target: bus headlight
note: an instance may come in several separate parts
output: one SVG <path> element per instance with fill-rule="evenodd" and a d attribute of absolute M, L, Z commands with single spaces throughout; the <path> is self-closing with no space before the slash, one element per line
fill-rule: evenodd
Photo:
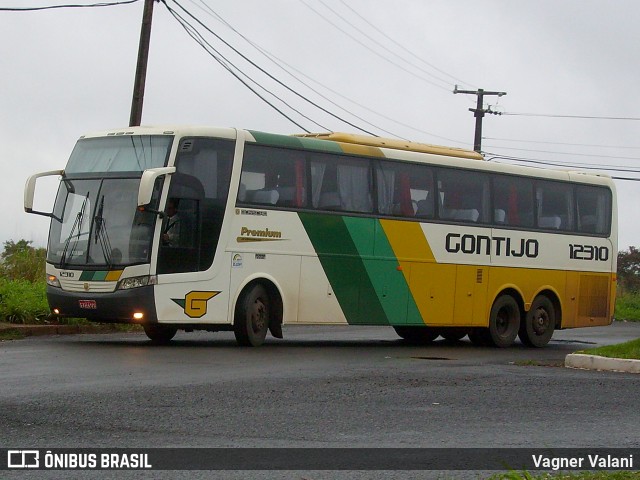
<path fill-rule="evenodd" d="M 137 288 L 145 286 L 157 284 L 157 276 L 143 276 L 131 277 L 120 280 L 117 287 L 118 290 Z"/>
<path fill-rule="evenodd" d="M 46 283 L 51 286 L 54 287 L 61 288 L 61 286 L 60 282 L 56 276 L 54 275 L 47 275 L 46 279 Z"/>

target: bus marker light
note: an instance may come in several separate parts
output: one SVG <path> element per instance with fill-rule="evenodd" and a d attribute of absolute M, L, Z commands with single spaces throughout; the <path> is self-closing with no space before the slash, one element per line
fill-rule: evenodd
<path fill-rule="evenodd" d="M 141 312 L 136 312 L 133 314 L 133 318 L 136 320 L 142 320 L 144 316 L 145 315 Z"/>

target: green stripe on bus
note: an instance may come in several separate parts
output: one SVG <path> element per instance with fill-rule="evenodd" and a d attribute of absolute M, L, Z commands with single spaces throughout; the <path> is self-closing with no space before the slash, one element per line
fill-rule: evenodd
<path fill-rule="evenodd" d="M 109 271 L 83 271 L 80 276 L 79 281 L 105 281 Z"/>
<path fill-rule="evenodd" d="M 399 263 L 382 226 L 378 220 L 371 220 L 374 230 L 370 228 L 363 228 L 360 224 L 363 219 L 345 216 L 344 220 L 359 251 L 369 278 L 379 302 L 383 309 L 388 323 L 392 325 L 402 325 L 407 323 L 407 316 L 410 323 L 418 323 L 422 322 L 417 306 L 412 296 L 404 274 L 399 268 Z"/>
<path fill-rule="evenodd" d="M 343 151 L 338 143 L 331 141 L 291 136 L 266 133 L 257 131 L 248 130 L 255 139 L 257 143 L 272 146 L 288 148 L 292 148 L 313 150 L 325 152 L 339 153 L 343 153 Z"/>
<path fill-rule="evenodd" d="M 79 281 L 92 281 L 94 273 L 93 271 L 83 271 L 80 276 Z"/>
<path fill-rule="evenodd" d="M 93 281 L 104 281 L 106 278 L 109 272 L 107 271 L 96 271 L 95 273 L 94 271 Z"/>
<path fill-rule="evenodd" d="M 315 250 L 348 323 L 353 324 L 389 324 L 388 319 L 369 276 L 365 263 L 355 243 L 366 237 L 366 230 L 373 227 L 375 219 L 349 219 L 349 227 L 345 222 L 345 217 L 329 215 L 299 212 L 299 216 Z"/>

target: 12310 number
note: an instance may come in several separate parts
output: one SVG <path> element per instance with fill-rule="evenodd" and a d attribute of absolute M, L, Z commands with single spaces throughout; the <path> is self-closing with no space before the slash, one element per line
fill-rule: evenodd
<path fill-rule="evenodd" d="M 597 261 L 609 261 L 609 248 L 604 246 L 600 247 L 592 245 L 570 244 L 570 259 L 578 260 Z"/>

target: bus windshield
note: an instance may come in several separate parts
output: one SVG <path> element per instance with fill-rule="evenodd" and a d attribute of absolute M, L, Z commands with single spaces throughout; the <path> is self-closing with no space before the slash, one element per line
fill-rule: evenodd
<path fill-rule="evenodd" d="M 87 265 L 112 268 L 118 266 L 149 262 L 152 236 L 157 215 L 136 210 L 139 178 L 107 178 L 105 179 L 65 179 L 60 185 L 49 235 L 48 261 L 62 267 Z"/>
<path fill-rule="evenodd" d="M 146 169 L 166 166 L 173 136 L 132 136 L 128 135 L 83 139 L 79 140 L 71 155 L 58 191 L 49 237 L 48 261 L 63 268 L 70 266 L 115 267 L 149 262 L 153 232 L 157 215 L 137 210 L 137 197 L 141 173 Z M 161 179 L 156 185 L 152 206 L 157 208 Z"/>
<path fill-rule="evenodd" d="M 158 135 L 152 136 L 147 135 L 139 136 L 125 135 L 127 136 L 113 136 L 96 138 L 80 139 L 77 143 L 72 153 L 65 170 L 66 175 L 79 173 L 134 172 L 142 172 L 146 169 L 165 166 L 168 156 L 173 137 L 166 135 L 162 136 Z"/>

